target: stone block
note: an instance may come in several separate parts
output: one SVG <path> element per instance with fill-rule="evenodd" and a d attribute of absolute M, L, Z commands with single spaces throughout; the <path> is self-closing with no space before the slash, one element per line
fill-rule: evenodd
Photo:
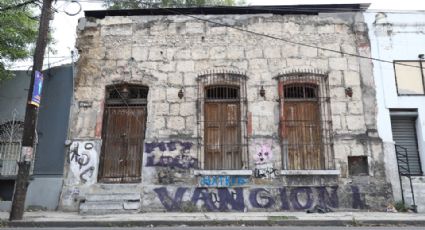
<path fill-rule="evenodd" d="M 210 50 L 206 47 L 203 47 L 199 48 L 194 48 L 191 50 L 192 54 L 192 58 L 195 60 L 207 59 L 209 57 L 209 53 L 208 50 Z"/>
<path fill-rule="evenodd" d="M 297 57 L 299 54 L 299 47 L 300 46 L 291 44 L 287 44 L 283 46 L 282 45 L 281 51 L 282 53 L 282 57 Z"/>
<path fill-rule="evenodd" d="M 340 130 L 342 129 L 341 120 L 341 116 L 337 115 L 333 115 L 335 116 L 332 116 L 332 126 L 334 130 Z"/>
<path fill-rule="evenodd" d="M 195 68 L 195 66 L 193 65 L 195 65 L 193 61 L 181 61 L 177 62 L 177 68 L 176 66 L 177 71 L 186 72 L 194 72 Z"/>
<path fill-rule="evenodd" d="M 181 99 L 178 98 L 178 91 L 180 90 L 179 88 L 169 87 L 167 88 L 166 89 L 166 96 L 167 94 L 166 98 L 168 102 L 176 102 Z"/>
<path fill-rule="evenodd" d="M 162 72 L 175 72 L 176 68 L 176 62 L 172 61 L 170 62 L 164 62 L 158 63 L 158 70 Z"/>
<path fill-rule="evenodd" d="M 132 49 L 131 45 L 121 45 L 123 46 L 115 47 L 111 47 L 107 48 L 106 53 L 106 57 L 107 59 L 118 60 L 127 60 L 131 58 L 131 49 Z"/>
<path fill-rule="evenodd" d="M 365 130 L 365 124 L 363 116 L 359 115 L 349 115 L 345 117 L 347 118 L 346 119 L 347 125 L 348 130 L 352 131 L 356 131 Z"/>
<path fill-rule="evenodd" d="M 183 117 L 177 116 L 169 116 L 167 120 L 167 128 L 170 129 L 177 130 L 181 130 L 185 129 L 185 121 Z"/>
<path fill-rule="evenodd" d="M 280 47 L 278 46 L 276 47 L 266 47 L 264 50 L 264 57 L 267 58 L 280 58 L 281 56 Z"/>
<path fill-rule="evenodd" d="M 243 59 L 245 56 L 244 52 L 244 48 L 241 46 L 231 46 L 227 48 L 227 58 L 230 59 Z"/>
<path fill-rule="evenodd" d="M 267 64 L 267 60 L 265 59 L 252 59 L 250 60 L 249 61 L 249 69 L 257 70 L 258 69 L 264 70 L 267 69 L 268 65 Z"/>
<path fill-rule="evenodd" d="M 332 101 L 331 106 L 332 115 L 345 115 L 347 112 L 347 106 L 345 102 L 333 102 Z"/>
<path fill-rule="evenodd" d="M 321 57 L 341 57 L 342 55 L 343 54 L 339 53 L 341 51 L 340 46 L 338 43 L 333 43 L 331 44 L 323 44 L 319 45 L 321 48 L 325 48 L 323 49 L 319 49 L 318 52 L 318 56 Z M 336 52 L 333 52 L 334 51 Z"/>
<path fill-rule="evenodd" d="M 180 104 L 178 103 L 173 103 L 171 104 L 170 105 L 170 110 L 169 115 L 176 116 L 178 116 L 180 111 Z"/>
<path fill-rule="evenodd" d="M 191 58 L 191 50 L 189 49 L 179 49 L 181 50 L 177 50 L 174 56 L 174 60 L 190 60 Z"/>
<path fill-rule="evenodd" d="M 189 34 L 203 34 L 204 32 L 204 23 L 202 22 L 187 22 L 186 25 L 186 33 Z"/>
<path fill-rule="evenodd" d="M 331 34 L 335 32 L 335 27 L 332 23 L 331 25 L 325 25 L 319 26 L 317 27 L 319 35 L 320 34 Z"/>
<path fill-rule="evenodd" d="M 154 114 L 157 115 L 165 115 L 169 114 L 170 110 L 169 112 L 169 104 L 167 103 L 155 103 L 155 110 Z"/>
<path fill-rule="evenodd" d="M 263 56 L 263 50 L 261 48 L 255 47 L 248 47 L 248 49 L 247 47 L 245 51 L 246 55 L 246 58 L 250 59 L 257 58 L 262 58 Z"/>
<path fill-rule="evenodd" d="M 287 61 L 287 66 L 305 66 L 309 65 L 309 61 L 305 59 L 297 58 L 288 58 Z"/>
<path fill-rule="evenodd" d="M 361 101 L 350 101 L 348 104 L 348 112 L 351 114 L 356 115 L 363 114 L 363 105 Z"/>
<path fill-rule="evenodd" d="M 149 49 L 148 60 L 151 61 L 159 61 L 164 59 L 165 57 L 164 53 L 164 49 L 158 48 L 151 48 Z"/>
<path fill-rule="evenodd" d="M 359 86 L 360 84 L 360 74 L 358 72 L 350 71 L 345 71 L 344 73 L 344 77 L 345 85 L 346 87 Z"/>
<path fill-rule="evenodd" d="M 211 26 L 210 24 L 207 28 L 207 35 L 223 35 L 227 33 L 227 27 L 215 26 Z"/>
<path fill-rule="evenodd" d="M 210 50 L 210 58 L 213 59 L 225 59 L 226 57 L 226 47 L 222 46 L 218 46 L 216 47 L 212 47 Z"/>
<path fill-rule="evenodd" d="M 142 46 L 133 46 L 133 58 L 137 61 L 144 61 L 148 59 L 148 55 L 149 51 L 148 47 Z"/>
<path fill-rule="evenodd" d="M 173 72 L 175 73 L 169 73 L 167 77 L 168 79 L 168 84 L 181 86 L 183 82 L 183 74 L 178 72 Z"/>
<path fill-rule="evenodd" d="M 318 53 L 318 49 L 316 48 L 308 47 L 304 46 L 300 46 L 299 48 L 299 52 L 300 56 L 305 57 L 317 57 Z"/>
<path fill-rule="evenodd" d="M 347 68 L 347 59 L 345 58 L 329 58 L 329 65 L 330 69 L 335 70 L 346 70 Z"/>
<path fill-rule="evenodd" d="M 193 102 L 187 102 L 185 103 L 181 103 L 180 106 L 180 115 L 183 116 L 195 115 L 196 108 L 196 104 Z"/>

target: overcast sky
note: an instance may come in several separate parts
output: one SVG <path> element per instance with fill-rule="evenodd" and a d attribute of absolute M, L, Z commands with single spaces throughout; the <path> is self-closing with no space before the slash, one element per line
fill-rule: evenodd
<path fill-rule="evenodd" d="M 54 29 L 54 38 L 56 42 L 52 47 L 57 52 L 54 54 L 49 54 L 50 56 L 49 60 L 44 62 L 46 66 L 49 62 L 52 66 L 71 62 L 70 53 L 74 49 L 76 34 L 76 26 L 79 18 L 84 16 L 83 10 L 101 10 L 103 9 L 101 0 L 80 0 L 82 8 L 81 12 L 77 15 L 73 16 L 69 16 L 63 12 L 65 11 L 72 13 L 78 12 L 79 8 L 77 4 L 73 3 L 69 3 L 69 0 L 60 0 L 54 5 L 58 12 L 55 15 L 52 25 Z M 369 9 L 374 10 L 390 11 L 409 10 L 420 10 L 425 12 L 425 0 L 342 0 L 247 0 L 246 2 L 250 5 L 283 5 L 306 4 L 327 4 L 336 3 L 340 4 L 347 3 L 371 3 Z M 14 63 L 14 69 L 26 69 L 30 66 L 31 61 Z"/>

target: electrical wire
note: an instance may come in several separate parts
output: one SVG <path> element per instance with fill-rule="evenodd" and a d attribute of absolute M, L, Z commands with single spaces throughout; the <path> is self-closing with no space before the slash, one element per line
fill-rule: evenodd
<path fill-rule="evenodd" d="M 411 65 L 402 63 L 396 63 L 392 61 L 387 60 L 378 58 L 369 57 L 357 54 L 344 52 L 343 51 L 335 50 L 323 47 L 297 42 L 282 38 L 276 37 L 271 35 L 265 34 L 234 26 L 219 22 L 214 21 L 189 14 L 184 13 L 179 11 L 175 9 L 167 8 L 160 8 L 164 10 L 171 12 L 175 14 L 186 16 L 197 20 L 214 24 L 222 26 L 228 28 L 256 35 L 256 36 L 260 36 L 276 40 L 284 41 L 283 42 L 295 45 L 319 49 L 325 51 L 336 53 L 343 55 L 351 56 L 359 58 L 368 59 L 374 61 L 399 65 L 404 66 L 412 67 L 421 69 L 425 69 L 418 66 Z"/>

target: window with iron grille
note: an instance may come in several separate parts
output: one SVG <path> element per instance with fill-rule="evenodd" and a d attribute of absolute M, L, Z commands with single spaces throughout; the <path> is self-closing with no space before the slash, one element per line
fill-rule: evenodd
<path fill-rule="evenodd" d="M 211 170 L 222 170 L 220 169 L 231 170 L 242 169 L 248 167 L 247 141 L 246 132 L 247 105 L 246 94 L 246 76 L 240 74 L 220 73 L 215 73 L 198 76 L 198 109 L 197 113 L 198 127 L 198 159 L 200 159 L 200 168 Z"/>
<path fill-rule="evenodd" d="M 334 160 L 332 144 L 330 113 L 328 79 L 326 75 L 314 73 L 299 73 L 295 74 L 288 74 L 279 76 L 280 114 L 280 131 L 282 150 L 283 167 L 287 170 L 317 170 L 334 169 Z"/>

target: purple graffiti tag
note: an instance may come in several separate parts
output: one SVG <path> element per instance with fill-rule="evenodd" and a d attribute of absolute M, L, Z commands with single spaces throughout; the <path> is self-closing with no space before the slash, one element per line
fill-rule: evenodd
<path fill-rule="evenodd" d="M 361 194 L 358 187 L 356 186 L 351 186 L 352 194 L 352 208 L 357 209 L 363 209 L 365 208 L 365 204 L 362 200 L 361 198 Z"/>
<path fill-rule="evenodd" d="M 231 206 L 231 210 L 242 211 L 244 211 L 245 206 L 244 204 L 243 189 L 241 188 L 235 188 L 235 193 L 231 193 L 230 192 L 227 188 L 220 188 L 218 189 L 219 203 L 219 209 L 220 211 L 224 211 L 229 210 L 229 205 Z M 234 198 L 233 194 L 237 197 Z"/>
<path fill-rule="evenodd" d="M 286 189 L 287 188 L 279 188 L 280 197 L 281 203 L 281 209 L 284 210 L 289 210 L 290 208 L 290 207 L 287 194 Z"/>
<path fill-rule="evenodd" d="M 217 209 L 217 207 L 215 206 L 211 196 L 206 188 L 196 188 L 194 191 L 191 201 L 195 206 L 199 200 L 202 200 L 204 204 L 204 207 L 209 211 L 216 211 Z"/>
<path fill-rule="evenodd" d="M 173 151 L 176 150 L 176 142 L 168 142 L 170 143 L 166 143 L 166 145 L 169 151 Z"/>
<path fill-rule="evenodd" d="M 183 196 L 187 189 L 188 188 L 181 187 L 177 188 L 177 190 L 174 196 L 174 198 L 170 197 L 166 187 L 162 187 L 160 188 L 155 188 L 154 190 L 157 194 L 160 201 L 167 211 L 180 211 L 181 209 L 181 205 Z"/>
<path fill-rule="evenodd" d="M 295 210 L 299 210 L 308 209 L 312 207 L 313 201 L 312 196 L 311 198 L 312 191 L 310 187 L 301 187 L 297 188 L 293 188 L 290 193 L 290 199 L 292 206 Z M 303 194 L 304 192 L 306 195 L 306 201 L 304 205 L 302 205 L 299 199 L 299 194 Z"/>
<path fill-rule="evenodd" d="M 275 202 L 275 200 L 270 196 L 270 192 L 263 188 L 258 188 L 256 189 L 252 189 L 250 192 L 249 198 L 251 205 L 255 208 L 269 208 L 273 206 Z M 258 201 L 258 197 L 262 199 L 262 201 L 267 201 L 265 202 L 260 202 Z"/>
<path fill-rule="evenodd" d="M 338 194 L 337 195 L 338 186 L 335 186 L 331 187 L 331 191 L 330 195 L 326 187 L 317 187 L 318 195 L 319 205 L 323 207 L 328 207 L 337 208 L 339 207 Z"/>
<path fill-rule="evenodd" d="M 151 167 L 171 167 L 184 169 L 197 168 L 198 166 L 198 159 L 194 158 L 189 155 L 179 155 L 175 157 L 167 156 L 160 156 L 158 162 L 154 163 L 154 158 L 156 158 L 152 155 L 147 157 L 146 166 Z"/>
<path fill-rule="evenodd" d="M 192 148 L 193 144 L 194 143 L 188 142 L 179 142 L 180 146 L 182 146 L 182 150 L 184 151 L 188 151 Z"/>

